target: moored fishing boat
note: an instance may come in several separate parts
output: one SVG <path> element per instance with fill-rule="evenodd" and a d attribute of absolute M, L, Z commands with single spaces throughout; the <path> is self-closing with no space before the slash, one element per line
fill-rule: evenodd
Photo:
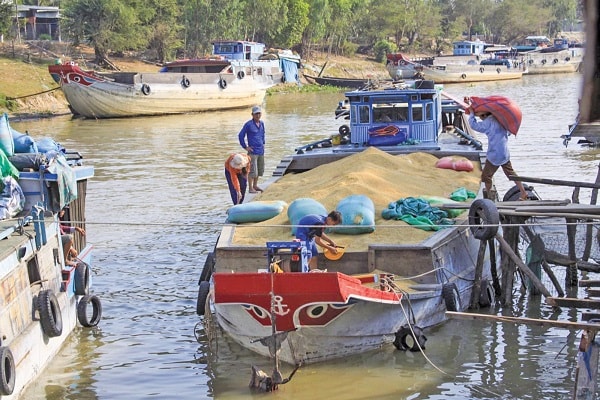
<path fill-rule="evenodd" d="M 346 92 L 349 114 L 348 143 L 335 145 L 333 139 L 320 141 L 303 146 L 281 161 L 268 185 L 253 201 L 282 201 L 289 205 L 287 211 L 265 221 L 224 226 L 200 276 L 197 309 L 199 315 L 212 316 L 225 332 L 242 345 L 258 353 L 296 365 L 319 362 L 371 350 L 392 342 L 398 347 L 418 351 L 425 344 L 421 329 L 444 322 L 446 310 L 465 309 L 472 303 L 489 305 L 495 295 L 491 285 L 494 267 L 489 256 L 483 261 L 480 282 L 475 278 L 481 231 L 469 227 L 469 220 L 476 222 L 490 201 L 481 199 L 480 178 L 482 157 L 481 146 L 472 136 L 461 108 L 455 101 L 442 99 L 441 89 L 428 80 L 381 89 Z M 329 254 L 319 254 L 319 269 L 327 271 L 306 273 L 302 244 L 290 241 L 290 226 L 294 226 L 293 205 L 307 199 L 322 204 L 319 210 L 344 209 L 347 198 L 357 196 L 370 200 L 370 212 L 343 211 L 343 226 L 333 227 L 327 234 L 344 247 L 343 257 L 336 259 Z M 430 206 L 436 203 L 451 203 L 463 209 L 433 223 L 434 218 L 399 210 L 400 206 L 412 206 L 414 202 L 437 214 Z M 477 199 L 471 204 L 457 203 L 449 198 L 458 190 L 463 189 Z M 472 298 L 475 280 L 481 293 Z M 484 228 L 485 236 L 495 234 Z"/>
<path fill-rule="evenodd" d="M 83 69 L 73 61 L 49 66 L 49 71 L 55 81 L 60 84 L 73 114 L 89 118 L 104 118 L 175 114 L 219 110 L 248 107 L 262 102 L 268 88 L 283 81 L 286 73 L 282 69 L 283 62 L 287 71 L 288 80 L 293 82 L 289 75 L 297 76 L 297 64 L 289 57 L 281 58 L 277 56 L 261 58 L 264 47 L 255 48 L 258 43 L 248 42 L 216 43 L 217 54 L 206 58 L 179 60 L 166 64 L 161 70 L 154 73 L 128 72 L 111 72 L 103 73 Z M 292 69 L 295 64 L 296 72 Z"/>
<path fill-rule="evenodd" d="M 500 63 L 493 65 L 487 65 L 479 63 L 465 63 L 458 64 L 454 63 L 440 64 L 438 58 L 432 65 L 424 64 L 413 61 L 400 53 L 388 54 L 386 67 L 391 77 L 396 80 L 410 78 L 417 76 L 426 80 L 432 80 L 437 83 L 458 83 L 491 81 L 521 79 L 525 71 L 523 65 L 519 63 Z"/>
<path fill-rule="evenodd" d="M 553 46 L 543 48 L 529 51 L 519 54 L 523 63 L 527 68 L 529 74 L 573 73 L 579 71 L 583 62 L 584 50 L 582 47 L 570 47 L 566 39 L 555 39 Z"/>
<path fill-rule="evenodd" d="M 3 218 L 0 222 L 0 302 L 0 329 L 2 336 L 0 343 L 0 394 L 3 399 L 17 399 L 53 359 L 76 326 L 91 327 L 99 323 L 102 312 L 100 300 L 90 293 L 91 279 L 92 246 L 83 235 L 73 235 L 75 253 L 70 252 L 71 260 L 65 255 L 68 238 L 61 233 L 61 224 L 85 228 L 85 201 L 88 180 L 94 175 L 93 166 L 84 166 L 80 154 L 66 152 L 57 145 L 55 149 L 47 148 L 48 140 L 38 141 L 37 146 L 33 139 L 12 129 L 5 114 L 0 122 L 0 138 L 14 137 L 13 150 L 4 147 L 4 139 L 1 153 L 4 189 L 1 198 Z M 61 222 L 57 214 L 63 209 L 67 212 Z"/>

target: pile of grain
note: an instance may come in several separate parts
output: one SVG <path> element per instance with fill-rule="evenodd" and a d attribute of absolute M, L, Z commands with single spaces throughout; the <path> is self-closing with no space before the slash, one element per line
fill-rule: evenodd
<path fill-rule="evenodd" d="M 364 251 L 369 243 L 390 244 L 401 242 L 418 243 L 431 235 L 431 233 L 412 227 L 401 221 L 386 221 L 381 216 L 381 211 L 388 207 L 389 203 L 408 197 L 417 197 L 421 195 L 447 197 L 460 186 L 474 192 L 479 191 L 481 170 L 478 164 L 473 172 L 459 172 L 435 167 L 436 157 L 426 153 L 416 153 L 394 156 L 373 147 L 362 152 L 300 174 L 286 175 L 265 189 L 255 200 L 283 200 L 289 204 L 297 198 L 310 197 L 320 202 L 329 210 L 333 210 L 341 199 L 349 195 L 360 194 L 368 196 L 375 205 L 376 228 L 374 233 L 358 235 L 331 235 L 337 243 L 348 246 L 348 251 Z M 261 223 L 237 226 L 234 238 L 234 244 L 258 244 L 270 241 L 287 241 L 293 239 L 286 210 L 281 215 Z"/>

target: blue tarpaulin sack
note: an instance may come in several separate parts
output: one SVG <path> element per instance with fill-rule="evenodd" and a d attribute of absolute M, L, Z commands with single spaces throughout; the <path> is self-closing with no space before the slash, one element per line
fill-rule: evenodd
<path fill-rule="evenodd" d="M 339 202 L 336 208 L 342 215 L 342 220 L 341 225 L 333 226 L 328 229 L 332 232 L 343 234 L 354 235 L 373 232 L 375 229 L 375 208 L 373 202 L 368 196 L 362 195 L 350 195 Z"/>
<path fill-rule="evenodd" d="M 322 204 L 315 200 L 311 198 L 300 198 L 293 201 L 289 206 L 287 212 L 288 217 L 292 226 L 292 234 L 295 235 L 297 227 L 296 226 L 302 217 L 310 214 L 323 215 L 327 215 L 328 213 L 326 208 Z"/>

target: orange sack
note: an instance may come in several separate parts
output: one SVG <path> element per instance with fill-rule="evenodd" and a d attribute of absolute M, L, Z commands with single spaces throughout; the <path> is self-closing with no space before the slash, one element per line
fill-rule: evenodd
<path fill-rule="evenodd" d="M 515 135 L 516 135 L 520 127 L 522 120 L 522 112 L 516 103 L 509 99 L 503 96 L 496 96 L 480 97 L 470 96 L 470 104 L 475 113 L 486 112 L 491 113 L 506 130 Z"/>

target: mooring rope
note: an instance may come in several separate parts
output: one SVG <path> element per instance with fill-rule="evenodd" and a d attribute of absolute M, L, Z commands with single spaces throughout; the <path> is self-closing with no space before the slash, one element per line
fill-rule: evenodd
<path fill-rule="evenodd" d="M 58 87 L 40 92 L 23 96 L 15 97 L 6 97 L 7 100 L 16 100 L 31 97 L 47 93 L 60 89 L 60 86 L 58 86 Z"/>

